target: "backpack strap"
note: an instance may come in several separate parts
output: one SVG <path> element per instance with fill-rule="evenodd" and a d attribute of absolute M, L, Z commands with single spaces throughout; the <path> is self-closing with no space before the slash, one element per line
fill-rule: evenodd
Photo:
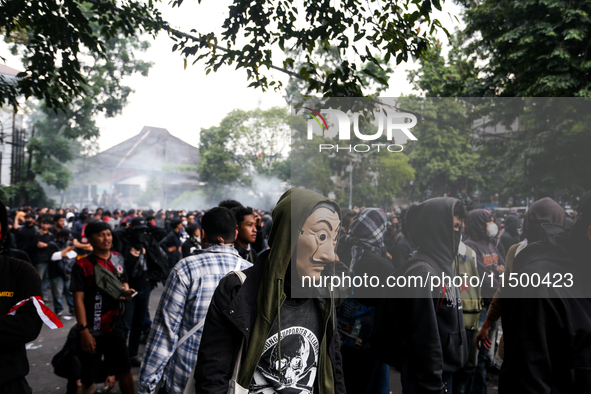
<path fill-rule="evenodd" d="M 182 337 L 177 342 L 171 353 L 175 353 L 178 348 L 187 340 L 200 329 L 204 326 L 205 322 L 205 318 L 204 318 L 196 324 L 193 328 Z M 239 261 L 236 266 L 234 271 L 230 271 L 226 276 L 230 274 L 236 274 L 239 278 L 242 284 L 243 284 L 246 279 L 246 275 L 241 271 L 237 271 L 242 263 L 243 262 Z"/>

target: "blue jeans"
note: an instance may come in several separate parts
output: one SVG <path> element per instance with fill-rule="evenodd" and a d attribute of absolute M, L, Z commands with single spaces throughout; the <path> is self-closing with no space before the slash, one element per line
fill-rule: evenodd
<path fill-rule="evenodd" d="M 47 272 L 48 263 L 40 263 L 35 266 L 38 272 L 41 279 L 42 291 L 42 295 L 44 300 L 47 300 L 48 290 L 50 286 L 50 282 L 48 278 L 48 270 Z"/>
<path fill-rule="evenodd" d="M 49 280 L 51 288 L 52 298 L 53 298 L 54 312 L 56 314 L 63 311 L 62 297 L 65 295 L 68 307 L 69 313 L 74 313 L 73 297 L 71 292 L 69 290 L 70 281 L 68 278 L 67 280 L 60 276 Z"/>
<path fill-rule="evenodd" d="M 151 287 L 147 286 L 142 290 L 130 301 L 124 303 L 125 311 L 124 309 L 123 317 L 124 333 L 126 337 L 129 335 L 129 343 L 128 348 L 130 357 L 137 356 L 143 327 L 144 327 L 145 318 L 148 307 Z"/>
<path fill-rule="evenodd" d="M 478 363 L 474 373 L 472 385 L 471 394 L 487 394 L 486 378 L 487 372 L 487 368 L 491 365 L 494 358 L 496 342 L 495 342 L 498 329 L 498 321 L 495 321 L 491 326 L 487 337 L 491 340 L 491 347 L 487 350 L 481 347 L 478 354 Z M 481 312 L 479 320 L 479 330 L 486 319 L 488 308 L 486 305 Z"/>

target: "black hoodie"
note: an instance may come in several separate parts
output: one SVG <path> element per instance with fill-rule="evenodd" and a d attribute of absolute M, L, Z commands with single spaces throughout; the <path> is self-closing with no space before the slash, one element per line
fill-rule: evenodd
<path fill-rule="evenodd" d="M 522 288 L 506 288 L 503 294 L 502 305 L 502 322 L 505 346 L 505 356 L 500 375 L 499 392 L 520 394 L 591 393 L 591 299 L 584 298 L 584 287 L 588 287 L 589 280 L 580 271 L 583 262 L 569 256 L 563 245 L 564 227 L 554 224 L 544 224 L 535 232 L 540 241 L 531 243 L 515 257 L 513 273 L 520 277 L 524 275 L 532 279 L 536 275 L 543 281 L 547 274 L 551 284 Z M 568 280 L 557 280 L 571 273 L 575 286 L 568 287 Z M 551 212 L 546 211 L 544 215 L 549 216 Z M 555 209 L 561 208 L 555 203 Z"/>
<path fill-rule="evenodd" d="M 381 338 L 375 344 L 383 355 L 382 360 L 388 362 L 388 357 L 397 358 L 403 356 L 414 376 L 410 377 L 420 386 L 420 393 L 444 394 L 443 374 L 456 372 L 462 368 L 467 360 L 468 350 L 459 289 L 451 286 L 444 289 L 437 287 L 431 292 L 430 285 L 425 287 L 417 286 L 393 289 L 392 299 L 385 300 L 378 308 L 374 338 Z M 418 252 L 396 272 L 394 276 L 420 276 L 424 278 L 445 275 L 450 277 L 454 275 L 452 263 L 458 251 L 454 241 L 453 218 L 453 208 L 460 201 L 452 198 L 435 198 L 410 207 L 405 218 L 405 224 L 410 239 L 418 248 Z"/>
<path fill-rule="evenodd" d="M 0 248 L 3 252 L 0 256 L 0 393 L 3 386 L 12 381 L 24 378 L 29 373 L 29 365 L 25 348 L 25 344 L 36 339 L 40 332 L 42 326 L 42 322 L 32 302 L 27 302 L 12 315 L 6 315 L 14 305 L 33 296 L 41 296 L 41 283 L 39 275 L 33 266 L 29 263 L 6 256 L 4 249 L 4 243 L 8 230 L 6 207 L 0 202 Z"/>
<path fill-rule="evenodd" d="M 502 321 L 505 338 L 505 358 L 501 372 L 499 389 L 507 393 L 591 393 L 591 301 L 588 297 L 588 257 L 574 253 L 577 244 L 565 236 L 564 226 L 566 225 L 564 209 L 549 197 L 533 202 L 524 220 L 524 230 L 529 245 L 516 256 L 513 271 L 517 276 L 526 275 L 531 279 L 535 274 L 543 280 L 548 274 L 551 285 L 541 285 L 536 287 L 516 288 L 509 287 L 503 292 L 502 307 Z M 557 280 L 571 273 L 575 285 L 567 288 L 568 280 Z"/>

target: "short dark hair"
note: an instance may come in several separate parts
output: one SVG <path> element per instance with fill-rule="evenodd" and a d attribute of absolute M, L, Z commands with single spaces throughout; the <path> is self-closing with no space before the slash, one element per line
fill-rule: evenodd
<path fill-rule="evenodd" d="M 182 223 L 182 221 L 180 219 L 176 218 L 174 219 L 172 219 L 170 223 L 171 225 L 171 229 L 175 229 L 178 225 Z"/>
<path fill-rule="evenodd" d="M 61 214 L 55 214 L 53 217 L 53 221 L 56 222 L 63 218 L 65 219 L 65 216 Z"/>
<path fill-rule="evenodd" d="M 203 230 L 205 231 L 209 244 L 216 244 L 218 237 L 222 237 L 226 243 L 230 243 L 234 242 L 237 222 L 236 223 L 236 218 L 232 211 L 224 207 L 214 207 L 206 212 L 203 216 L 201 221 Z"/>
<path fill-rule="evenodd" d="M 199 226 L 195 223 L 191 224 L 189 224 L 186 228 L 186 230 L 187 234 L 191 237 L 193 237 L 194 233 L 199 229 Z"/>
<path fill-rule="evenodd" d="M 53 221 L 51 216 L 49 215 L 44 215 L 40 218 L 39 222 L 42 224 L 53 224 Z"/>
<path fill-rule="evenodd" d="M 25 216 L 25 218 L 31 218 L 35 219 L 36 218 L 35 214 L 31 213 L 27 213 Z"/>
<path fill-rule="evenodd" d="M 66 238 L 64 239 L 69 239 L 70 237 L 71 232 L 66 228 L 63 229 L 57 232 L 56 236 L 59 237 Z"/>
<path fill-rule="evenodd" d="M 347 230 L 348 229 L 350 225 L 352 220 L 355 216 L 356 214 L 354 211 L 350 210 L 343 215 L 342 223 L 343 221 L 343 228 L 344 226 Z"/>
<path fill-rule="evenodd" d="M 133 209 L 130 209 L 127 213 L 127 215 L 135 214 L 137 212 Z"/>
<path fill-rule="evenodd" d="M 467 216 L 467 212 L 465 206 L 462 201 L 458 201 L 454 206 L 453 212 L 453 216 L 458 216 L 462 220 L 466 220 Z"/>
<path fill-rule="evenodd" d="M 111 212 L 107 210 L 108 211 L 104 211 L 103 214 L 105 216 L 111 217 Z"/>
<path fill-rule="evenodd" d="M 85 228 L 85 234 L 86 238 L 91 239 L 91 238 L 94 234 L 99 233 L 103 231 L 108 230 L 112 232 L 110 225 L 102 221 L 96 220 L 97 219 L 93 219 L 88 222 L 88 223 Z"/>
<path fill-rule="evenodd" d="M 254 213 L 253 209 L 250 207 L 240 207 L 233 210 L 236 218 L 236 222 L 239 226 L 244 220 L 245 216 L 249 215 L 253 215 Z"/>
<path fill-rule="evenodd" d="M 228 209 L 233 210 L 237 208 L 243 207 L 243 205 L 239 202 L 235 200 L 229 199 L 228 200 L 224 200 L 219 203 L 218 206 L 219 207 L 223 207 Z"/>

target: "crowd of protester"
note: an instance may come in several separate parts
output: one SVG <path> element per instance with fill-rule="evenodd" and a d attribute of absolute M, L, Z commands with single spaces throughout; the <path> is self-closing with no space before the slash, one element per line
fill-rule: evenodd
<path fill-rule="evenodd" d="M 390 366 L 400 370 L 403 393 L 487 394 L 487 372 L 500 373 L 499 393 L 558 393 L 591 392 L 591 299 L 581 288 L 536 290 L 521 298 L 500 283 L 502 275 L 513 272 L 544 275 L 571 272 L 581 281 L 588 280 L 591 251 L 591 192 L 583 196 L 573 219 L 550 197 L 535 201 L 524 214 L 497 214 L 485 209 L 469 209 L 458 198 L 436 197 L 397 212 L 368 207 L 342 209 L 333 201 L 305 189 L 292 189 L 283 195 L 271 213 L 245 206 L 234 200 L 222 200 L 217 207 L 197 211 L 82 210 L 22 207 L 11 210 L 0 207 L 0 242 L 3 260 L 0 271 L 0 393 L 30 393 L 27 382 L 28 364 L 24 345 L 38 336 L 43 321 L 76 320 L 65 345 L 53 360 L 56 374 L 68 379 L 67 393 L 95 393 L 95 382 L 119 383 L 122 394 L 225 393 L 390 393 Z M 291 278 L 311 277 L 317 283 L 330 272 L 362 277 L 465 275 L 491 278 L 478 286 L 443 284 L 439 287 L 330 289 L 326 291 L 299 288 Z M 160 283 L 164 287 L 157 310 L 150 314 L 149 303 L 152 292 Z M 139 386 L 135 388 L 131 368 L 140 367 Z M 503 337 L 497 334 L 502 324 Z M 501 367 L 494 361 L 503 358 Z"/>

